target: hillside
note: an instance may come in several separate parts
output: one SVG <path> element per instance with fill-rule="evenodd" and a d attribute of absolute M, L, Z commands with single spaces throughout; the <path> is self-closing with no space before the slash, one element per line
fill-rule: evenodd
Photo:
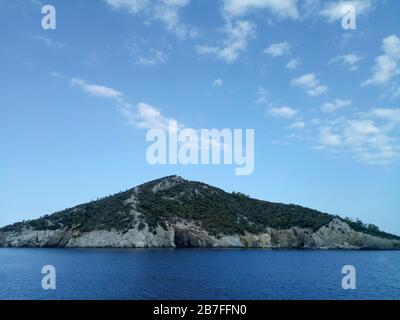
<path fill-rule="evenodd" d="M 79 247 L 239 247 L 348 248 L 400 248 L 400 237 L 380 231 L 376 226 L 366 225 L 359 221 L 355 222 L 308 208 L 253 199 L 240 193 L 230 193 L 203 183 L 185 180 L 177 176 L 171 176 L 149 182 L 126 191 L 33 220 L 13 224 L 0 229 L 0 246 Z"/>

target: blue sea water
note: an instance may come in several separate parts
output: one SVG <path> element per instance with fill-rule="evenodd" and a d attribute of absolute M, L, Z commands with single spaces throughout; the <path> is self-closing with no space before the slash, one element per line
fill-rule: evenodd
<path fill-rule="evenodd" d="M 0 299 L 400 299 L 400 251 L 315 251 L 215 249 L 131 249 L 0 249 Z M 41 270 L 44 265 L 53 265 L 56 269 L 56 290 L 44 290 L 41 286 L 42 277 Z M 356 269 L 356 290 L 343 290 L 341 285 L 343 276 L 341 272 L 344 265 L 353 265 Z"/>

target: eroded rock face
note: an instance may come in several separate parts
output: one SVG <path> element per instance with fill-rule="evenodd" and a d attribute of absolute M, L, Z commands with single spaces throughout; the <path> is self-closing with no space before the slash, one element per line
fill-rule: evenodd
<path fill-rule="evenodd" d="M 322 227 L 311 236 L 315 242 L 315 247 L 319 248 L 334 249 L 393 249 L 400 248 L 400 241 L 385 239 L 354 231 L 343 221 L 339 219 L 335 219 L 327 225 Z"/>
<path fill-rule="evenodd" d="M 8 234 L 4 232 L 0 232 L 0 247 L 4 247 L 6 243 L 6 240 L 8 236 Z"/>
<path fill-rule="evenodd" d="M 147 227 L 141 230 L 135 229 L 131 229 L 124 233 L 116 231 L 104 231 L 106 230 L 93 231 L 83 234 L 78 237 L 70 239 L 66 245 L 66 247 L 91 248 L 147 248 L 174 247 L 174 235 L 173 230 L 165 230 L 159 226 L 157 229 L 157 233 L 150 232 Z"/>
<path fill-rule="evenodd" d="M 0 232 L 0 247 L 59 247 L 82 248 L 196 248 L 204 247 L 215 248 L 288 248 L 327 249 L 400 249 L 400 241 L 380 238 L 354 231 L 343 220 L 335 219 L 315 232 L 311 230 L 294 227 L 286 230 L 267 228 L 264 233 L 259 234 L 229 235 L 222 235 L 215 237 L 194 223 L 180 220 L 171 224 L 166 224 L 165 228 L 159 227 L 154 231 L 150 231 L 147 225 L 140 230 L 136 228 L 129 229 L 127 232 L 100 230 L 83 233 L 71 230 L 38 231 L 26 229 L 18 233 Z"/>
<path fill-rule="evenodd" d="M 309 247 L 309 241 L 311 230 L 294 227 L 286 230 L 278 230 L 272 229 L 271 234 L 272 246 L 276 248 L 302 248 L 306 246 Z"/>
<path fill-rule="evenodd" d="M 211 237 L 202 232 L 196 231 L 198 230 L 176 228 L 175 230 L 174 243 L 177 248 L 191 248 L 208 247 L 212 247 L 215 242 Z"/>
<path fill-rule="evenodd" d="M 182 178 L 178 176 L 172 176 L 168 178 L 161 181 L 152 187 L 152 192 L 154 193 L 158 193 L 156 192 L 167 190 L 177 185 L 185 182 L 186 181 Z"/>
<path fill-rule="evenodd" d="M 45 231 L 24 230 L 19 233 L 4 233 L 3 236 L 0 236 L 0 246 L 3 247 L 64 247 L 72 235 L 73 234 L 69 231 L 58 230 L 52 231 L 49 230 Z"/>

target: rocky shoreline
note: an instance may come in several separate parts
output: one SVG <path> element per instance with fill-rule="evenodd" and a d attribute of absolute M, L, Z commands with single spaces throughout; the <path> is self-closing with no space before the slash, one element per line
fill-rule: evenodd
<path fill-rule="evenodd" d="M 23 248 L 134 248 L 259 248 L 282 249 L 342 249 L 355 250 L 359 249 L 386 250 L 400 249 L 400 241 L 380 238 L 352 230 L 347 223 L 339 219 L 334 219 L 327 225 L 314 232 L 308 229 L 294 227 L 286 230 L 279 230 L 268 227 L 263 233 L 257 234 L 246 233 L 242 235 L 225 235 L 213 236 L 193 222 L 181 221 L 169 225 L 165 228 L 159 227 L 151 233 L 147 225 L 143 229 L 133 228 L 126 232 L 101 230 L 97 230 L 84 233 L 72 230 L 52 230 L 38 231 L 30 229 L 26 229 L 20 232 L 0 232 L 0 247 Z"/>

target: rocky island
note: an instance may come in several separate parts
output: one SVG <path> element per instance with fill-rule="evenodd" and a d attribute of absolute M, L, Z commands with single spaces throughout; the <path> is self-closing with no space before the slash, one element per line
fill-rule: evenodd
<path fill-rule="evenodd" d="M 0 229 L 0 247 L 118 248 L 197 248 L 201 247 L 218 248 L 273 248 L 308 249 L 400 249 L 400 237 L 382 231 L 374 225 L 366 225 L 361 222 L 343 218 L 296 205 L 275 203 L 253 199 L 241 193 L 229 193 L 215 187 L 199 182 L 189 181 L 177 176 L 170 176 L 140 185 L 132 189 L 120 193 L 45 216 L 35 220 L 19 222 Z"/>

